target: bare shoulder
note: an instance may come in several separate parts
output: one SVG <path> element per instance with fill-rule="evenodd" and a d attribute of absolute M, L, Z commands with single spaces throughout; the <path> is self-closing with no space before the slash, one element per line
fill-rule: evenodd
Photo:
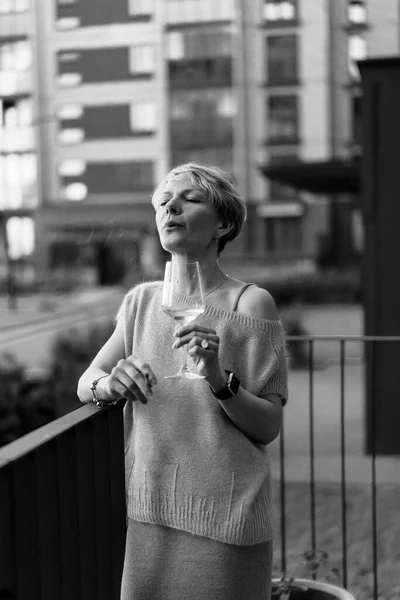
<path fill-rule="evenodd" d="M 244 292 L 241 297 L 237 308 L 238 312 L 244 313 L 256 318 L 260 318 L 270 320 L 278 320 L 279 317 L 274 299 L 268 291 L 255 285 L 250 285 Z"/>

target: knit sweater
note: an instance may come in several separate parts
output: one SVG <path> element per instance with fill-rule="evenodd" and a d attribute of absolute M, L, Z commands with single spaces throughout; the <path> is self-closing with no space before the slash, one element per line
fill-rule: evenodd
<path fill-rule="evenodd" d="M 158 382 L 148 403 L 126 402 L 124 409 L 126 490 L 127 516 L 139 521 L 167 526 L 228 543 L 239 545 L 257 544 L 273 537 L 271 513 L 271 479 L 268 458 L 268 447 L 252 440 L 231 421 L 211 392 L 206 380 L 165 379 L 164 377 L 178 371 L 181 363 L 181 351 L 172 349 L 175 322 L 161 310 L 162 282 L 151 282 L 139 285 L 126 295 L 118 316 L 123 319 L 126 357 L 133 354 L 145 360 L 156 375 Z M 280 394 L 285 402 L 287 397 L 287 373 L 283 331 L 280 321 L 265 320 L 207 305 L 204 313 L 196 318 L 196 323 L 215 329 L 220 338 L 219 358 L 222 366 L 236 373 L 246 391 L 261 397 L 269 393 Z M 192 360 L 188 356 L 188 367 L 195 370 Z"/>

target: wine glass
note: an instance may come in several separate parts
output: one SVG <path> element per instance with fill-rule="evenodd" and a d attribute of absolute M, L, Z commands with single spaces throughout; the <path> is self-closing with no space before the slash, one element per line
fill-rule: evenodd
<path fill-rule="evenodd" d="M 165 271 L 162 296 L 162 309 L 177 322 L 177 326 L 186 325 L 195 320 L 197 316 L 203 313 L 205 309 L 205 305 L 200 266 L 197 261 L 183 261 L 174 260 L 166 262 Z M 204 379 L 204 377 L 193 372 L 187 367 L 187 349 L 185 344 L 182 348 L 182 353 L 183 359 L 181 368 L 176 374 L 164 377 L 167 379 Z"/>

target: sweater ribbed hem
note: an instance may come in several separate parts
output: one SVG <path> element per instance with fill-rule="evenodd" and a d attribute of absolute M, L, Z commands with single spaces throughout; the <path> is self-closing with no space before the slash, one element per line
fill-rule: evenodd
<path fill-rule="evenodd" d="M 267 513 L 259 507 L 255 506 L 254 518 L 245 525 L 241 516 L 238 520 L 228 519 L 223 523 L 218 523 L 213 509 L 207 510 L 205 498 L 195 501 L 191 495 L 185 496 L 185 504 L 174 506 L 168 502 L 167 497 L 163 502 L 150 498 L 136 497 L 128 494 L 127 501 L 127 517 L 138 521 L 153 524 L 162 525 L 234 545 L 253 545 L 273 539 L 273 532 L 270 519 Z"/>

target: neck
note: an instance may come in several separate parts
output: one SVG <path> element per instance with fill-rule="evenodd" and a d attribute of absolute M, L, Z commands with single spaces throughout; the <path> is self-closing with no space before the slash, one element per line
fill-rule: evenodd
<path fill-rule="evenodd" d="M 221 270 L 219 266 L 217 257 L 208 255 L 204 256 L 195 255 L 179 254 L 174 253 L 172 256 L 172 261 L 182 262 L 185 261 L 195 261 L 199 262 L 204 288 L 204 292 L 206 295 L 212 291 L 215 287 L 224 282 L 227 277 Z"/>

